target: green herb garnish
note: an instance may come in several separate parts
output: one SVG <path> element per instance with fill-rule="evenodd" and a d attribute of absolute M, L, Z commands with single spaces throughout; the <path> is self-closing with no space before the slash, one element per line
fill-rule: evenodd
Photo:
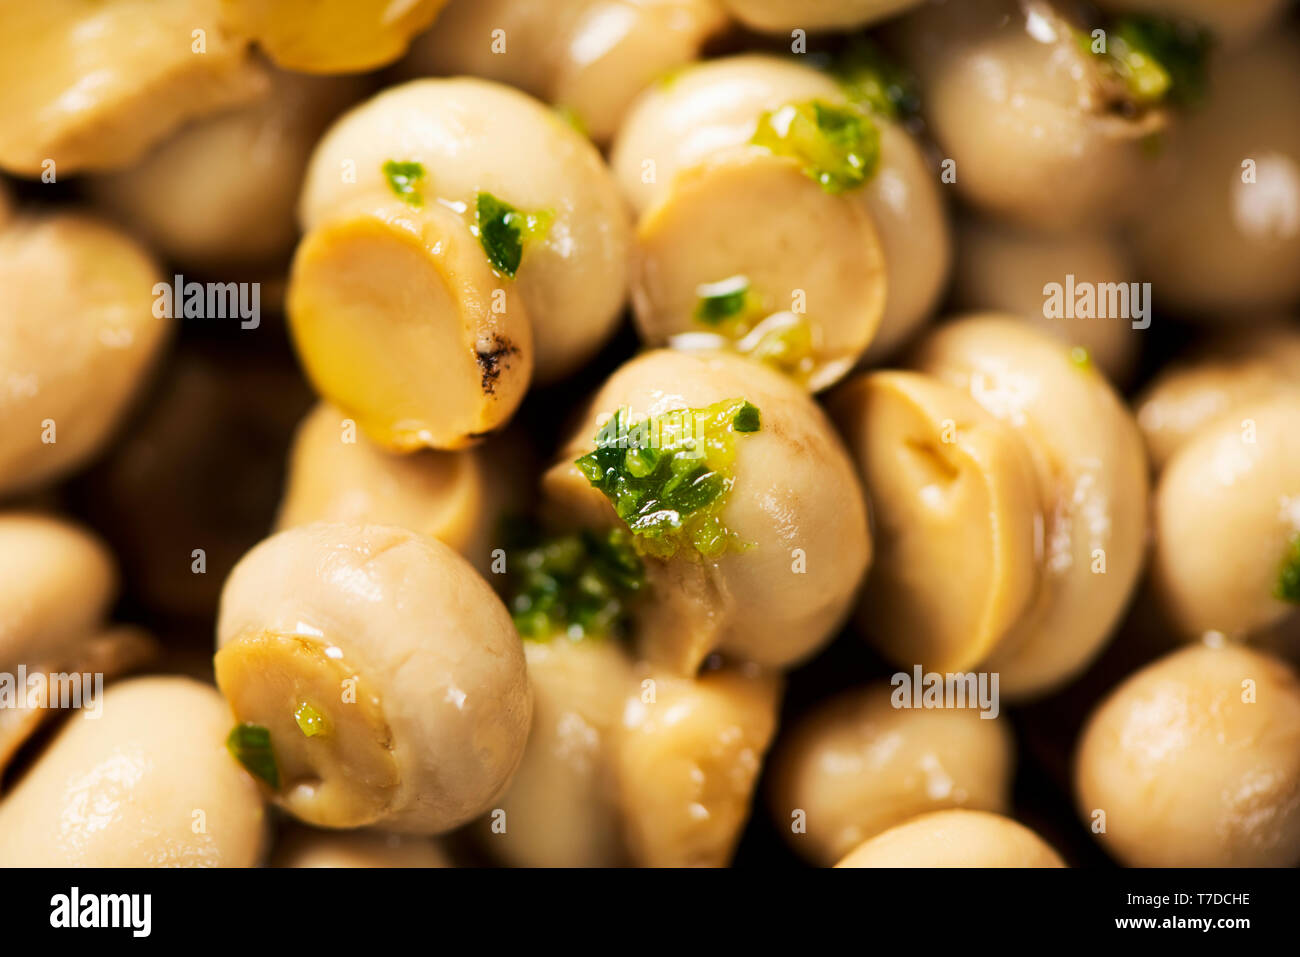
<path fill-rule="evenodd" d="M 1095 52 L 1091 35 L 1080 33 L 1080 45 L 1090 53 L 1101 58 L 1106 68 L 1123 82 L 1135 104 L 1143 107 L 1168 102 L 1183 106 L 1195 103 L 1204 96 L 1207 76 L 1207 61 L 1212 39 L 1208 32 L 1182 21 L 1173 21 L 1151 16 L 1132 15 L 1119 18 L 1106 33 L 1105 52 Z"/>
<path fill-rule="evenodd" d="M 602 533 L 585 530 L 565 535 L 543 535 L 538 529 L 529 529 L 516 537 L 507 553 L 508 583 L 507 602 L 519 634 L 527 640 L 548 640 L 557 635 L 577 639 L 622 636 L 627 631 L 632 601 L 646 588 L 643 564 L 631 544 L 631 535 L 621 528 Z"/>
<path fill-rule="evenodd" d="M 1072 364 L 1081 369 L 1087 369 L 1091 367 L 1091 359 L 1089 351 L 1084 346 L 1072 346 L 1069 352 L 1069 357 Z"/>
<path fill-rule="evenodd" d="M 735 459 L 735 436 L 758 429 L 758 409 L 744 399 L 733 399 L 702 408 L 668 412 L 632 423 L 629 410 L 620 408 L 598 432 L 596 449 L 576 460 L 576 465 L 589 482 L 608 498 L 633 535 L 633 545 L 640 553 L 669 559 L 685 547 L 706 558 L 718 557 L 729 548 L 746 548 L 723 524 L 719 514 L 734 483 L 731 471 Z"/>
<path fill-rule="evenodd" d="M 879 160 L 879 132 L 869 116 L 855 108 L 836 106 L 813 100 L 805 102 L 788 104 L 762 114 L 752 142 L 780 156 L 788 156 L 798 161 L 802 172 L 829 193 L 836 194 L 861 186 L 874 174 Z"/>
<path fill-rule="evenodd" d="M 849 99 L 868 110 L 895 121 L 908 119 L 920 113 L 920 102 L 915 78 L 885 55 L 878 46 L 863 36 L 855 36 L 829 65 L 829 71 L 840 83 Z"/>
<path fill-rule="evenodd" d="M 382 170 L 390 188 L 398 197 L 411 206 L 418 207 L 423 206 L 423 198 L 419 185 L 425 174 L 423 164 L 414 161 L 404 162 L 389 160 L 383 164 Z"/>
<path fill-rule="evenodd" d="M 749 279 L 742 275 L 738 275 L 712 283 L 701 284 L 696 291 L 699 299 L 694 315 L 696 320 L 710 326 L 717 326 L 751 311 L 753 303 Z"/>
<path fill-rule="evenodd" d="M 1292 539 L 1287 552 L 1281 564 L 1278 577 L 1273 594 L 1277 599 L 1295 604 L 1300 604 L 1300 534 L 1296 534 Z"/>
<path fill-rule="evenodd" d="M 306 702 L 302 702 L 295 710 L 294 715 L 296 723 L 304 735 L 309 738 L 315 737 L 326 733 L 327 729 L 326 720 L 323 714 Z"/>
<path fill-rule="evenodd" d="M 757 432 L 760 428 L 760 411 L 752 403 L 745 401 L 741 408 L 733 415 L 732 424 L 735 431 L 743 433 Z"/>
<path fill-rule="evenodd" d="M 280 777 L 271 746 L 270 733 L 266 727 L 250 723 L 242 723 L 235 726 L 228 736 L 226 744 L 229 751 L 246 770 L 269 785 L 273 789 L 278 790 L 280 786 Z"/>
<path fill-rule="evenodd" d="M 524 242 L 545 237 L 553 217 L 549 212 L 525 213 L 489 193 L 479 192 L 476 198 L 475 230 L 481 245 L 494 269 L 508 277 L 514 278 L 521 262 Z"/>

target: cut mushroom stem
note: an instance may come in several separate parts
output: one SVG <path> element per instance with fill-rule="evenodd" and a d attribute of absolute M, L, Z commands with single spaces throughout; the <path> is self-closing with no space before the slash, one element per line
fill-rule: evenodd
<path fill-rule="evenodd" d="M 678 175 L 672 190 L 639 222 L 633 271 L 634 302 L 642 336 L 652 344 L 662 344 L 681 333 L 719 331 L 735 348 L 793 375 L 814 392 L 843 376 L 870 342 L 884 313 L 887 281 L 881 242 L 866 208 L 827 191 L 801 171 L 798 160 L 752 149 L 722 156 Z M 700 321 L 701 307 L 710 294 L 709 284 L 735 276 L 744 277 L 758 319 L 777 313 L 795 319 L 754 338 L 757 322 L 738 321 L 721 326 Z"/>
<path fill-rule="evenodd" d="M 504 425 L 523 397 L 532 371 L 532 329 L 515 285 L 494 272 L 464 221 L 452 210 L 436 205 L 416 209 L 399 201 L 346 212 L 327 219 L 309 233 L 296 254 L 288 304 L 297 350 L 316 388 L 356 422 L 379 445 L 397 451 L 462 448 Z"/>
<path fill-rule="evenodd" d="M 835 406 L 842 429 L 857 459 L 874 512 L 878 554 L 859 608 L 859 621 L 890 660 L 918 663 L 937 671 L 960 671 L 975 666 L 1002 642 L 1027 609 L 1038 588 L 1044 517 L 1032 458 L 1013 429 L 980 407 L 969 395 L 928 376 L 907 372 L 880 372 L 854 380 L 837 394 Z"/>

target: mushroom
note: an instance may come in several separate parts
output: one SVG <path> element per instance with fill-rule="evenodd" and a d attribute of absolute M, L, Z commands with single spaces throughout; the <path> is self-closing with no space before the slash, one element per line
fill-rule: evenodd
<path fill-rule="evenodd" d="M 967 392 L 916 372 L 878 372 L 850 381 L 834 396 L 833 409 L 864 480 L 873 509 L 876 557 L 858 606 L 858 625 L 892 661 L 902 664 L 918 663 L 940 671 L 962 670 L 979 664 L 1001 645 L 1031 607 L 1041 584 L 1042 536 L 1046 513 L 1031 453 L 1013 427 L 980 406 Z"/>
<path fill-rule="evenodd" d="M 1075 793 L 1078 810 L 1104 848 L 1122 864 L 1137 867 L 1285 867 L 1300 864 L 1300 681 L 1292 670 L 1273 657 L 1231 645 L 1216 647 L 1196 645 L 1169 654 L 1130 676 L 1095 709 L 1082 732 L 1075 758 Z"/>
<path fill-rule="evenodd" d="M 372 70 L 394 61 L 404 53 L 412 37 L 428 28 L 448 0 L 273 0 L 220 0 L 222 13 L 235 29 L 256 39 L 268 56 L 285 69 L 311 73 L 346 73 Z"/>
<path fill-rule="evenodd" d="M 1245 52 L 1225 55 L 1214 63 L 1208 97 L 1170 141 L 1169 173 L 1162 178 L 1151 209 L 1138 219 L 1135 241 L 1142 274 L 1158 292 L 1163 308 L 1236 325 L 1300 301 L 1300 272 L 1294 268 L 1300 257 L 1300 125 L 1293 121 L 1300 112 L 1300 40 L 1294 30 L 1278 29 Z"/>
<path fill-rule="evenodd" d="M 182 677 L 149 677 L 121 682 L 105 692 L 98 721 L 73 716 L 0 806 L 0 867 L 127 867 L 204 866 L 250 867 L 259 863 L 265 841 L 265 811 L 255 783 L 228 754 L 222 742 L 230 721 L 228 708 L 213 688 Z"/>
<path fill-rule="evenodd" d="M 723 28 L 727 20 L 716 0 L 551 0 L 542 7 L 533 0 L 453 0 L 438 20 L 437 28 L 417 37 L 401 67 L 408 75 L 470 75 L 507 83 L 554 105 L 598 143 L 611 139 L 633 99 L 641 90 L 697 57 L 704 43 Z"/>
<path fill-rule="evenodd" d="M 938 669 L 980 668 L 1000 673 L 1001 694 L 1018 699 L 1039 695 L 1077 675 L 1102 649 L 1126 604 L 1142 567 L 1147 522 L 1147 468 L 1137 427 L 1117 395 L 1095 369 L 1075 361 L 1064 345 L 1013 317 L 989 314 L 967 317 L 938 329 L 919 344 L 912 363 L 919 377 L 886 373 L 847 387 L 837 406 L 876 512 L 881 551 L 858 615 L 880 650 L 896 663 Z"/>
<path fill-rule="evenodd" d="M 1154 496 L 1155 546 L 1152 565 L 1152 582 L 1179 635 L 1192 641 L 1212 631 L 1236 640 L 1246 638 L 1292 621 L 1300 596 L 1300 437 L 1295 429 L 1300 410 L 1300 389 L 1292 387 L 1267 398 L 1239 404 L 1201 429 L 1172 455 L 1160 477 Z"/>
<path fill-rule="evenodd" d="M 774 731 L 781 681 L 753 668 L 712 669 L 696 678 L 682 678 L 634 661 L 619 641 L 591 636 L 578 639 L 559 633 L 524 641 L 535 705 L 533 727 L 525 755 L 508 791 L 478 829 L 485 847 L 498 859 L 515 866 L 727 866 L 747 819 L 762 758 Z"/>
<path fill-rule="evenodd" d="M 95 201 L 133 229 L 168 258 L 204 270 L 235 266 L 269 267 L 288 257 L 298 236 L 295 218 L 297 190 L 316 140 L 336 115 L 363 94 L 363 83 L 349 79 L 308 77 L 273 70 L 269 95 L 253 104 L 192 122 L 151 150 L 140 162 L 120 171 L 93 177 L 88 184 Z"/>
<path fill-rule="evenodd" d="M 382 450 L 356 431 L 356 424 L 327 403 L 321 403 L 301 422 L 290 453 L 288 474 L 277 521 L 278 530 L 318 522 L 395 525 L 438 539 L 466 557 L 482 575 L 489 575 L 495 536 L 508 508 L 517 506 L 527 497 L 513 488 L 517 473 L 500 469 L 482 447 L 455 452 L 423 451 L 402 456 Z"/>
<path fill-rule="evenodd" d="M 1014 742 L 1005 719 L 966 709 L 900 710 L 890 700 L 897 691 L 882 683 L 840 694 L 804 715 L 779 741 L 770 765 L 770 806 L 775 824 L 795 851 L 816 866 L 831 866 L 864 841 L 919 814 L 956 807 L 1006 814 L 1011 809 L 1010 790 L 1015 759 Z"/>
<path fill-rule="evenodd" d="M 247 38 L 231 31 L 223 19 L 219 0 L 177 0 L 164 4 L 124 0 L 46 0 L 6 6 L 3 53 L 0 57 L 0 88 L 6 91 L 0 106 L 0 170 L 48 180 L 80 171 L 113 169 L 129 165 L 185 121 L 255 101 L 267 92 L 267 76 L 250 54 Z"/>
<path fill-rule="evenodd" d="M 1043 693 L 1076 675 L 1100 652 L 1128 601 L 1143 565 L 1148 523 L 1147 467 L 1139 434 L 1131 414 L 1103 376 L 1056 341 L 1010 318 L 992 315 L 950 324 L 920 344 L 914 367 L 968 393 L 987 410 L 1016 429 L 1033 455 L 1044 511 L 1040 585 L 1032 607 L 983 667 L 1000 672 L 1002 692 L 1014 698 Z"/>
<path fill-rule="evenodd" d="M 446 855 L 436 842 L 428 838 L 371 831 L 323 832 L 301 827 L 293 827 L 277 840 L 271 859 L 271 866 L 283 868 L 444 868 L 452 866 Z"/>
<path fill-rule="evenodd" d="M 588 359 L 613 331 L 622 305 L 629 226 L 616 188 L 593 145 L 534 100 L 495 83 L 469 79 L 414 81 L 386 91 L 344 116 L 320 142 L 309 167 L 299 212 L 307 234 L 297 250 L 287 298 L 290 324 L 303 365 L 320 392 L 357 421 L 373 441 L 394 450 L 463 448 L 503 425 L 520 402 L 534 366 L 540 380 L 558 379 Z"/>
<path fill-rule="evenodd" d="M 463 558 L 438 541 L 399 528 L 318 523 L 280 532 L 253 549 L 232 572 L 223 593 L 217 632 L 216 678 L 237 719 L 230 743 L 265 785 L 275 802 L 304 823 L 337 828 L 376 826 L 399 832 L 435 834 L 450 830 L 482 813 L 505 790 L 525 748 L 532 706 L 519 637 L 499 599 Z"/>
<path fill-rule="evenodd" d="M 967 0 L 923 7 L 900 20 L 895 36 L 906 65 L 919 77 L 923 108 L 959 193 L 976 208 L 1019 225 L 1058 232 L 1105 225 L 1132 214 L 1159 167 L 1143 144 L 1168 124 L 1161 100 L 1120 80 L 1108 69 L 1106 56 L 1092 53 L 1088 34 L 1060 12 L 1060 5 L 1044 0 Z"/>
<path fill-rule="evenodd" d="M 633 861 L 644 867 L 724 866 L 730 861 L 750 811 L 752 796 L 764 755 L 774 733 L 781 688 L 780 678 L 751 667 L 714 670 L 691 679 L 643 669 L 641 683 L 626 700 L 615 752 L 618 795 L 626 820 L 626 836 Z"/>
<path fill-rule="evenodd" d="M 766 33 L 788 33 L 794 30 L 817 31 L 845 31 L 867 26 L 921 4 L 925 0 L 721 0 L 729 13 L 749 28 Z"/>
<path fill-rule="evenodd" d="M 508 790 L 479 829 L 483 845 L 499 860 L 518 867 L 608 867 L 628 862 L 628 853 L 623 835 L 623 810 L 615 788 L 613 764 L 614 733 L 619 725 L 632 678 L 632 664 L 626 651 L 615 641 L 597 638 L 574 641 L 559 633 L 544 640 L 525 640 L 524 647 L 534 702 L 532 729 L 524 756 Z"/>
<path fill-rule="evenodd" d="M 1049 312 L 1050 284 L 1064 288 L 1068 281 L 1078 288 L 1090 286 L 1100 301 L 1108 302 L 1110 288 L 1132 288 L 1139 276 L 1126 247 L 1108 232 L 1082 232 L 1063 234 L 1022 229 L 969 218 L 957 231 L 952 304 L 962 311 L 994 311 L 1016 314 L 1072 346 L 1080 347 L 1113 383 L 1127 383 L 1136 361 L 1145 321 L 1134 315 L 1129 296 L 1120 301 L 1130 304 L 1127 315 L 1081 317 L 1071 310 L 1058 317 Z"/>
<path fill-rule="evenodd" d="M 0 514 L 0 668 L 11 672 L 21 663 L 33 670 L 65 660 L 77 643 L 99 628 L 117 590 L 117 573 L 113 559 L 102 543 L 91 533 L 67 521 L 34 513 L 11 512 Z"/>
<path fill-rule="evenodd" d="M 628 526 L 644 561 L 649 596 L 633 613 L 640 651 L 653 664 L 690 676 L 713 650 L 767 667 L 786 667 L 811 655 L 829 639 L 845 617 L 870 558 L 871 544 L 862 490 L 847 454 L 822 411 L 795 383 L 763 365 L 730 353 L 715 354 L 659 350 L 643 354 L 620 367 L 594 397 L 558 461 L 543 477 L 543 499 L 566 520 L 596 528 Z"/>
<path fill-rule="evenodd" d="M 1211 422 L 1236 411 L 1240 406 L 1265 399 L 1290 388 L 1300 387 L 1300 332 L 1291 327 L 1264 321 L 1228 335 L 1215 335 L 1186 361 L 1172 363 L 1160 371 L 1137 400 L 1136 415 L 1154 469 L 1162 470 L 1174 453 Z"/>
<path fill-rule="evenodd" d="M 1034 832 L 1009 818 L 983 811 L 952 809 L 919 815 L 866 841 L 840 860 L 836 867 L 863 868 L 933 867 L 1016 868 L 1057 868 L 1065 866 L 1059 855 Z"/>
<path fill-rule="evenodd" d="M 850 105 L 844 88 L 827 74 L 777 57 L 758 54 L 730 57 L 689 68 L 641 96 L 626 120 L 612 151 L 612 164 L 623 190 L 640 214 L 632 275 L 633 304 L 640 334 L 650 345 L 727 342 L 799 376 L 813 390 L 824 388 L 843 375 L 877 337 L 870 359 L 887 353 L 928 317 L 941 293 L 949 262 L 948 225 L 938 187 L 917 144 L 894 119 Z"/>
<path fill-rule="evenodd" d="M 18 216 L 0 226 L 0 429 L 0 497 L 27 490 L 66 475 L 98 451 L 122 417 L 166 339 L 171 323 L 156 314 L 152 296 L 159 269 L 143 249 L 118 231 L 94 219 L 75 214 L 59 213 L 39 218 Z"/>

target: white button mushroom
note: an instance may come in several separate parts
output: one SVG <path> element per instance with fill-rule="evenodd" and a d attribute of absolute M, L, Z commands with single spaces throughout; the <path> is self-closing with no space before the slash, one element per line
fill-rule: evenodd
<path fill-rule="evenodd" d="M 155 314 L 153 299 L 159 268 L 138 245 L 114 229 L 95 220 L 74 214 L 58 214 L 43 218 L 14 217 L 0 228 L 0 439 L 0 496 L 37 486 L 66 474 L 97 452 L 122 417 L 167 337 L 171 322 Z"/>
<path fill-rule="evenodd" d="M 463 447 L 504 424 L 519 403 L 535 365 L 539 379 L 560 378 L 589 358 L 613 331 L 624 301 L 629 223 L 616 188 L 594 146 L 539 103 L 515 91 L 484 80 L 419 80 L 388 90 L 344 116 L 320 142 L 309 166 L 300 211 L 306 235 L 296 255 L 287 302 L 291 326 L 303 365 L 321 393 L 357 420 L 373 440 L 396 450 Z"/>
<path fill-rule="evenodd" d="M 886 354 L 928 317 L 942 291 L 949 260 L 948 225 L 937 182 L 917 144 L 893 119 L 848 105 L 845 89 L 826 73 L 768 55 L 744 55 L 690 67 L 642 96 L 622 126 L 611 160 L 624 192 L 640 213 L 633 269 L 633 303 L 641 336 L 652 345 L 731 339 L 734 345 L 798 376 L 816 391 L 837 380 L 877 338 L 869 359 Z"/>
<path fill-rule="evenodd" d="M 32 513 L 0 513 L 0 667 L 9 672 L 21 663 L 33 668 L 55 664 L 75 644 L 100 626 L 118 587 L 114 561 L 103 544 L 89 532 L 66 521 Z"/>
<path fill-rule="evenodd" d="M 35 684 L 22 682 L 20 675 L 46 675 L 50 672 L 82 673 L 82 664 L 98 658 L 102 666 L 88 670 L 113 673 L 135 664 L 143 650 L 129 637 L 95 639 L 117 588 L 117 572 L 112 558 L 102 543 L 85 529 L 62 520 L 33 513 L 0 513 L 0 671 L 7 686 L 0 709 L 0 769 L 47 717 L 48 681 Z"/>
<path fill-rule="evenodd" d="M 1110 223 L 1133 214 L 1158 167 L 1143 142 L 1166 127 L 1166 114 L 1157 95 L 1116 76 L 1106 57 L 1092 52 L 1089 33 L 1063 14 L 1061 5 L 1040 0 L 1023 5 L 1011 0 L 965 0 L 920 8 L 901 20 L 896 35 L 906 63 L 919 76 L 923 109 L 960 194 L 979 209 L 1023 226 L 1062 231 Z"/>
<path fill-rule="evenodd" d="M 1211 337 L 1189 360 L 1171 363 L 1160 371 L 1137 400 L 1136 415 L 1153 467 L 1159 472 L 1178 449 L 1214 420 L 1233 413 L 1238 407 L 1271 397 L 1284 390 L 1300 387 L 1300 330 L 1265 321 L 1243 330 Z"/>
<path fill-rule="evenodd" d="M 771 762 L 771 809 L 774 822 L 793 849 L 816 866 L 830 866 L 864 841 L 917 815 L 954 807 L 1008 814 L 1015 752 L 1011 733 L 1004 717 L 985 718 L 972 709 L 903 710 L 890 702 L 896 689 L 880 684 L 837 696 L 806 715 L 779 741 Z"/>
<path fill-rule="evenodd" d="M 715 0 L 550 0 L 542 6 L 534 0 L 453 0 L 438 20 L 437 27 L 416 39 L 400 68 L 410 75 L 472 75 L 510 84 L 555 105 L 597 142 L 605 142 L 613 135 L 635 95 L 676 68 L 695 59 L 706 40 L 725 26 L 726 18 Z"/>
<path fill-rule="evenodd" d="M 754 787 L 775 728 L 781 690 L 779 677 L 748 667 L 712 671 L 690 679 L 647 671 L 625 704 L 615 754 L 618 791 L 626 819 L 626 836 L 634 862 L 647 867 L 726 866 L 750 813 Z"/>
<path fill-rule="evenodd" d="M 288 474 L 277 521 L 278 530 L 318 522 L 396 525 L 440 540 L 467 558 L 483 575 L 489 575 L 492 549 L 507 507 L 519 508 L 526 496 L 510 486 L 517 484 L 518 474 L 493 461 L 483 446 L 456 452 L 425 451 L 401 455 L 385 451 L 357 433 L 356 424 L 327 403 L 321 403 L 301 422 L 290 453 Z"/>
<path fill-rule="evenodd" d="M 1059 855 L 1034 832 L 1011 819 L 982 811 L 953 809 L 923 814 L 869 839 L 842 859 L 835 867 L 864 868 L 932 867 L 1003 868 L 1057 868 L 1065 866 Z"/>
<path fill-rule="evenodd" d="M 630 526 L 634 543 L 644 553 L 648 596 L 634 611 L 634 629 L 646 658 L 683 674 L 693 674 L 709 653 L 715 650 L 766 666 L 783 667 L 807 657 L 827 641 L 844 619 L 870 558 L 871 545 L 862 490 L 846 452 L 821 409 L 793 382 L 760 364 L 729 353 L 711 354 L 659 350 L 640 356 L 621 367 L 598 392 L 555 466 L 543 477 L 543 496 L 561 515 L 597 527 Z"/>
<path fill-rule="evenodd" d="M 1135 313 L 1130 293 L 1139 276 L 1126 247 L 1113 235 L 1103 232 L 1043 233 L 969 218 L 957 231 L 952 304 L 962 311 L 995 311 L 1019 315 L 1070 345 L 1080 347 L 1113 382 L 1126 383 L 1133 369 L 1145 329 L 1134 327 L 1144 322 Z M 1079 316 L 1073 306 L 1067 311 L 1063 297 L 1061 316 L 1052 315 L 1050 285 L 1056 283 L 1064 294 L 1068 282 L 1076 289 L 1090 288 L 1096 297 L 1090 316 Z M 1109 314 L 1110 289 L 1128 290 L 1119 301 L 1128 305 L 1121 315 L 1100 315 L 1102 308 Z"/>
<path fill-rule="evenodd" d="M 255 782 L 229 755 L 223 742 L 230 723 L 230 711 L 212 687 L 178 677 L 151 677 L 122 682 L 105 692 L 98 721 L 74 715 L 0 806 L 0 867 L 87 867 L 253 866 L 259 863 L 265 841 L 265 810 Z"/>
<path fill-rule="evenodd" d="M 1268 398 L 1238 405 L 1199 431 L 1171 457 L 1156 486 L 1154 505 L 1155 546 L 1151 579 L 1179 634 L 1192 640 L 1213 631 L 1234 639 L 1250 637 L 1292 618 L 1300 601 L 1300 434 L 1295 426 L 1300 416 L 1300 389 L 1293 388 Z"/>
<path fill-rule="evenodd" d="M 1139 219 L 1135 239 L 1143 279 L 1151 280 L 1164 308 L 1236 324 L 1272 309 L 1300 302 L 1300 272 L 1294 265 L 1300 258 L 1300 125 L 1293 119 L 1300 114 L 1300 39 L 1294 30 L 1279 30 L 1247 51 L 1225 56 L 1212 65 L 1207 101 L 1190 113 L 1169 144 L 1169 172 L 1160 181 L 1155 205 Z"/>
<path fill-rule="evenodd" d="M 1029 606 L 981 665 L 1001 675 L 1001 693 L 1016 698 L 1042 693 L 1079 673 L 1104 646 L 1128 600 L 1141 569 L 1147 533 L 1147 466 L 1138 429 L 1126 407 L 1101 375 L 1087 363 L 1078 363 L 1064 345 L 1013 317 L 986 315 L 966 318 L 940 328 L 919 344 L 914 360 L 916 369 L 962 392 L 1016 431 L 1033 460 L 1042 512 L 1041 548 L 1032 555 L 1042 577 Z M 962 415 L 929 417 L 930 442 L 936 427 L 951 417 L 959 436 Z M 912 495 L 924 501 L 930 482 L 912 479 Z M 990 516 L 970 512 L 970 528 L 984 528 Z M 927 621 L 941 622 L 940 612 L 919 610 Z M 905 655 L 895 660 L 914 665 L 917 658 Z M 1035 508 L 1033 499 L 1027 496 L 1020 508 Z M 942 570 L 924 569 L 926 576 Z"/>
<path fill-rule="evenodd" d="M 319 523 L 281 532 L 254 548 L 233 571 L 223 592 L 215 664 L 217 680 L 238 721 L 230 743 L 266 784 L 278 804 L 306 823 L 329 827 L 381 826 L 387 830 L 431 834 L 445 832 L 481 814 L 506 787 L 521 758 L 529 728 L 531 700 L 519 638 L 501 601 L 463 559 L 435 540 L 393 527 Z"/>
<path fill-rule="evenodd" d="M 735 18 L 750 28 L 764 32 L 786 34 L 797 29 L 811 31 L 856 29 L 879 21 L 921 4 L 925 0 L 721 0 Z"/>
<path fill-rule="evenodd" d="M 297 236 L 296 216 L 297 190 L 316 140 L 337 114 L 363 94 L 361 81 L 307 77 L 274 70 L 269 95 L 254 104 L 191 123 L 156 147 L 140 162 L 124 170 L 92 178 L 88 184 L 94 200 L 132 228 L 169 259 L 207 270 L 232 266 L 275 266 L 290 253 Z"/>
<path fill-rule="evenodd" d="M 1031 454 L 1014 428 L 984 409 L 967 392 L 915 372 L 879 372 L 850 381 L 835 395 L 832 407 L 863 478 L 873 513 L 876 556 L 856 613 L 858 624 L 877 648 L 898 664 L 922 663 L 928 670 L 955 671 L 977 666 L 1002 644 L 1032 606 L 1042 580 L 1043 531 L 1047 514 Z"/>
<path fill-rule="evenodd" d="M 1215 648 L 1197 645 L 1163 657 L 1126 680 L 1094 711 L 1081 735 L 1075 759 L 1075 789 L 1078 811 L 1106 849 L 1127 867 L 1225 867 L 1294 866 L 1300 862 L 1300 681 L 1292 670 L 1274 658 L 1231 645 Z"/>
<path fill-rule="evenodd" d="M 183 122 L 255 100 L 266 93 L 267 77 L 251 56 L 247 38 L 231 32 L 222 15 L 220 0 L 175 0 L 162 4 L 145 0 L 43 0 L 39 3 L 7 3 L 0 59 L 0 86 L 6 93 L 0 104 L 0 168 L 19 175 L 61 177 L 79 171 L 127 166 Z"/>
<path fill-rule="evenodd" d="M 525 754 L 508 790 L 479 828 L 483 845 L 492 856 L 515 867 L 607 867 L 627 863 L 628 855 L 623 834 L 623 805 L 619 799 L 613 769 L 615 737 L 632 678 L 632 664 L 625 650 L 615 641 L 597 638 L 574 641 L 560 633 L 541 640 L 525 640 L 524 647 L 534 702 L 532 729 Z"/>

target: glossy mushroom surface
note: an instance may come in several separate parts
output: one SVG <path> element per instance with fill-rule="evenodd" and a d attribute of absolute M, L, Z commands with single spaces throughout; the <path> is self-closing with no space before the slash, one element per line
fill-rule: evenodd
<path fill-rule="evenodd" d="M 1127 679 L 1098 706 L 1082 732 L 1075 757 L 1075 793 L 1078 812 L 1105 849 L 1124 865 L 1139 867 L 1224 867 L 1295 866 L 1300 860 L 1300 684 L 1294 671 L 1274 657 L 1234 646 L 1212 647 L 1196 645 L 1159 659 Z"/>
<path fill-rule="evenodd" d="M 223 742 L 231 719 L 228 707 L 212 687 L 180 677 L 150 677 L 123 682 L 105 692 L 98 721 L 74 713 L 37 763 L 0 804 L 0 864 L 11 867 L 153 867 L 202 866 L 249 867 L 259 864 L 265 846 L 266 812 L 256 784 L 228 753 Z"/>
<path fill-rule="evenodd" d="M 232 747 L 246 739 L 246 765 L 255 766 L 275 803 L 306 823 L 328 827 L 380 826 L 393 831 L 429 834 L 445 832 L 480 814 L 505 789 L 522 756 L 533 706 L 518 635 L 498 597 L 464 560 L 438 541 L 394 527 L 318 523 L 278 533 L 250 552 L 233 571 L 223 591 L 215 666 L 218 684 L 231 705 L 237 725 Z"/>

